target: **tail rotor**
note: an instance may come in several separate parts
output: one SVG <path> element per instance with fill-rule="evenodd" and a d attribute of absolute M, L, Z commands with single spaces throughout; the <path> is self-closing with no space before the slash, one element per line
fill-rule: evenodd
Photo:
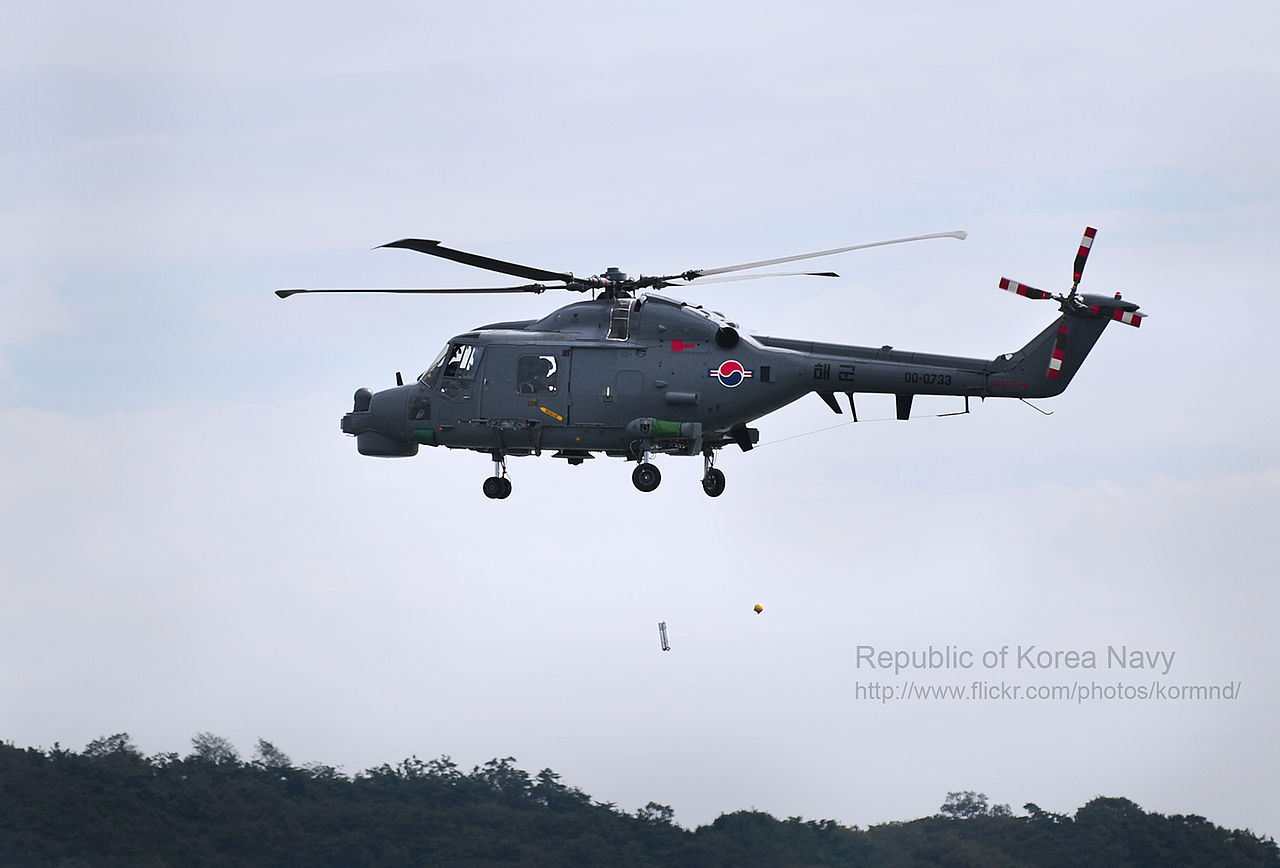
<path fill-rule="evenodd" d="M 1115 320 L 1136 327 L 1140 326 L 1144 313 L 1139 312 L 1137 304 L 1123 300 L 1119 291 L 1112 297 L 1079 293 L 1079 286 L 1087 259 L 1093 245 L 1097 229 L 1086 226 L 1073 266 L 1073 281 L 1069 292 L 1056 294 L 1002 277 L 999 283 L 1000 289 L 1034 300 L 1052 300 L 1057 302 L 1063 315 L 1058 321 L 1044 376 L 1049 380 L 1057 380 L 1063 376 L 1064 363 L 1071 343 L 1083 341 L 1091 347 L 1105 323 L 1085 327 L 1081 320 L 1096 319 Z"/>
<path fill-rule="evenodd" d="M 1073 266 L 1073 281 L 1069 292 L 1056 294 L 1005 278 L 1000 279 L 998 288 L 1034 300 L 1052 300 L 1058 302 L 1063 313 L 1082 316 L 1105 317 L 1136 327 L 1147 314 L 1139 312 L 1137 305 L 1123 300 L 1119 291 L 1112 297 L 1079 293 L 1079 287 L 1086 262 L 1096 236 L 1097 229 L 1086 226 Z"/>

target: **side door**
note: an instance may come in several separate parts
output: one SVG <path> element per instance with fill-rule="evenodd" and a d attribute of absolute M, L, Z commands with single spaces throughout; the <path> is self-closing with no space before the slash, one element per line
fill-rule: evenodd
<path fill-rule="evenodd" d="M 580 423 L 623 425 L 637 416 L 654 415 L 659 393 L 649 385 L 647 348 L 612 347 L 579 347 L 574 349 L 574 369 L 573 390 L 575 398 L 575 420 Z"/>
<path fill-rule="evenodd" d="M 481 414 L 489 420 L 502 419 L 539 423 L 554 426 L 567 424 L 569 417 L 568 385 L 571 354 L 567 347 L 541 346 L 491 346 L 486 350 L 481 397 Z"/>

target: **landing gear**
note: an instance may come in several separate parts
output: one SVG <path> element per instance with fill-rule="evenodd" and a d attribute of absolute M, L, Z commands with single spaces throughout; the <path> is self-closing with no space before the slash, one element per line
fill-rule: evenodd
<path fill-rule="evenodd" d="M 714 467 L 714 451 L 708 449 L 704 454 L 704 476 L 702 480 L 702 486 L 705 493 L 711 497 L 718 497 L 724 492 L 726 485 L 724 473 Z"/>
<path fill-rule="evenodd" d="M 483 485 L 484 494 L 491 499 L 504 499 L 509 496 L 512 490 L 512 482 L 506 477 L 493 476 L 486 479 Z"/>
<path fill-rule="evenodd" d="M 724 491 L 726 486 L 726 482 L 724 473 L 717 469 L 713 468 L 708 470 L 702 481 L 702 486 L 704 491 L 708 496 L 717 497 L 721 495 Z"/>
<path fill-rule="evenodd" d="M 656 489 L 661 481 L 661 475 L 659 469 L 651 463 L 642 462 L 633 470 L 632 481 L 636 488 L 642 492 L 650 492 Z"/>
<path fill-rule="evenodd" d="M 661 481 L 661 474 L 658 468 L 651 463 L 651 444 L 646 440 L 642 445 L 642 450 L 639 457 L 639 463 L 632 473 L 632 480 L 634 485 L 639 491 L 647 493 L 656 489 Z"/>
<path fill-rule="evenodd" d="M 505 457 L 499 452 L 495 451 L 493 455 L 495 475 L 487 478 L 483 484 L 483 491 L 486 497 L 493 499 L 506 499 L 512 492 L 512 483 L 506 475 Z"/>

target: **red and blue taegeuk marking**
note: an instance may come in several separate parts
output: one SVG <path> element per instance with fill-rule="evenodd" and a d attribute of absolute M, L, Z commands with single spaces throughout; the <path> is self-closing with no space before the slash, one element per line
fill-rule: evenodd
<path fill-rule="evenodd" d="M 753 372 L 745 367 L 739 362 L 735 360 L 726 360 L 717 368 L 709 370 L 708 376 L 717 378 L 723 386 L 733 388 L 741 384 L 744 379 L 753 377 Z"/>

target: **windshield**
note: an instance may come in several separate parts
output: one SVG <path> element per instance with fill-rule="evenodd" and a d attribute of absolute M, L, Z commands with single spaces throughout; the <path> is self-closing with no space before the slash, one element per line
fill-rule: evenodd
<path fill-rule="evenodd" d="M 429 386 L 434 386 L 440 369 L 449 350 L 449 346 L 447 344 L 437 355 L 426 371 L 419 376 L 418 380 L 421 384 Z"/>
<path fill-rule="evenodd" d="M 468 381 L 473 380 L 483 349 L 473 344 L 459 342 L 450 344 L 443 349 L 429 367 L 419 378 L 419 382 L 430 387 L 442 385 L 442 381 Z"/>

